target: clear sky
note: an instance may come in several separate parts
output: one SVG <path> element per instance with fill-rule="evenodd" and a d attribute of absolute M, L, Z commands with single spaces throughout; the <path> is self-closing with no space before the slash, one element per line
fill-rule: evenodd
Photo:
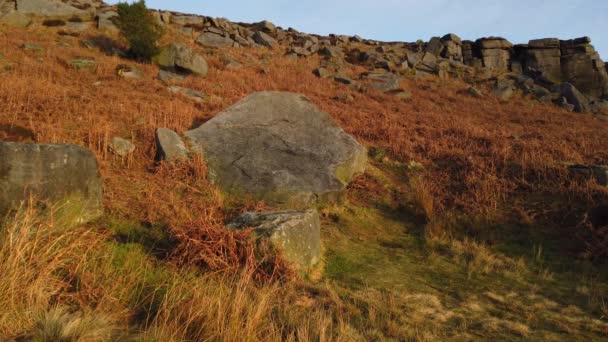
<path fill-rule="evenodd" d="M 456 33 L 464 39 L 473 39 L 492 35 L 505 37 L 514 43 L 524 43 L 531 39 L 553 37 L 565 39 L 589 35 L 604 60 L 608 59 L 608 0 L 146 0 L 148 7 L 225 18 L 235 21 L 252 22 L 267 20 L 285 28 L 292 27 L 302 32 L 324 34 L 334 33 L 338 34 L 357 35 L 367 38 L 388 41 L 415 41 L 420 38 L 426 41 L 433 36 L 440 36 L 446 33 Z M 119 1 L 109 0 L 113 4 Z"/>

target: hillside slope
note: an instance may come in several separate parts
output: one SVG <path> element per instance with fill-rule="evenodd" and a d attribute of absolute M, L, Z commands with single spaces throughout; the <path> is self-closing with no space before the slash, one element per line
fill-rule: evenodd
<path fill-rule="evenodd" d="M 59 325 L 66 335 L 82 340 L 241 340 L 244 335 L 253 340 L 600 340 L 606 338 L 606 280 L 604 235 L 595 235 L 584 220 L 586 211 L 608 201 L 608 189 L 591 177 L 572 177 L 568 164 L 608 165 L 606 116 L 574 113 L 516 91 L 507 103 L 492 95 L 479 98 L 469 94 L 469 84 L 460 79 L 403 77 L 399 87 L 412 93 L 410 100 L 372 89 L 364 91 L 312 74 L 323 63 L 318 55 L 295 59 L 280 49 L 234 48 L 205 49 L 192 43 L 190 38 L 170 28 L 163 42 L 180 41 L 204 55 L 210 65 L 208 77 L 189 77 L 176 84 L 208 94 L 201 103 L 171 92 L 158 78 L 158 66 L 137 63 L 103 51 L 125 48 L 117 36 L 88 29 L 74 36 L 64 34 L 65 28 L 34 26 L 26 28 L 0 27 L 0 65 L 11 65 L 0 73 L 0 139 L 12 141 L 79 144 L 90 148 L 98 158 L 104 182 L 106 216 L 88 226 L 65 231 L 59 216 L 53 220 L 24 209 L 24 216 L 6 220 L 0 238 L 0 271 L 11 276 L 0 281 L 0 303 L 7 309 L 0 317 L 0 334 L 10 339 L 41 337 Z M 372 162 L 367 172 L 350 185 L 343 203 L 321 206 L 324 259 L 316 270 L 299 278 L 265 281 L 243 264 L 251 259 L 237 253 L 246 238 L 223 233 L 223 224 L 243 211 L 269 207 L 251 200 L 228 198 L 207 181 L 204 161 L 198 160 L 172 165 L 155 163 L 155 129 L 165 126 L 181 133 L 203 123 L 248 94 L 266 89 L 303 93 L 369 149 Z M 109 152 L 108 145 L 115 135 L 131 140 L 137 149 L 124 159 Z M 188 248 L 198 243 L 214 250 L 201 261 L 192 263 Z M 124 64 L 143 71 L 143 78 L 126 79 L 117 72 Z M 347 63 L 341 72 L 353 78 L 367 68 Z M 73 60 L 92 60 L 95 66 L 78 69 Z M 37 258 L 23 258 L 19 255 L 41 255 Z M 67 332 L 69 324 L 81 327 Z M 492 93 L 481 83 L 481 92 Z M 241 64 L 228 68 L 229 61 Z"/>

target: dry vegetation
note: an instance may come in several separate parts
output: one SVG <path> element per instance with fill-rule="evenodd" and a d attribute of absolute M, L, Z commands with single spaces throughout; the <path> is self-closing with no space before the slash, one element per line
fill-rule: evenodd
<path fill-rule="evenodd" d="M 15 140 L 27 135 L 16 128 L 30 129 L 36 142 L 73 143 L 90 147 L 98 158 L 104 180 L 107 217 L 91 226 L 74 229 L 26 209 L 3 225 L 0 234 L 0 306 L 0 335 L 43 340 L 113 340 L 130 337 L 150 341 L 191 340 L 297 340 L 368 340 L 372 339 L 419 340 L 524 337 L 605 336 L 605 288 L 592 280 L 577 284 L 589 305 L 555 303 L 553 298 L 564 293 L 538 294 L 537 286 L 554 286 L 551 271 L 522 257 L 498 253 L 490 247 L 508 239 L 509 227 L 523 227 L 538 239 L 569 240 L 560 252 L 573 261 L 599 238 L 580 230 L 586 208 L 608 201 L 608 190 L 587 179 L 572 180 L 563 163 L 608 164 L 608 122 L 605 118 L 571 113 L 518 96 L 506 105 L 493 98 L 477 99 L 461 93 L 467 86 L 459 80 L 405 80 L 402 84 L 414 94 L 408 103 L 378 92 L 358 93 L 332 81 L 317 79 L 310 71 L 320 63 L 316 57 L 294 61 L 267 50 L 206 51 L 211 69 L 207 78 L 190 77 L 179 85 L 211 94 L 211 101 L 199 104 L 169 92 L 156 77 L 158 69 L 152 65 L 137 64 L 147 75 L 139 80 L 124 80 L 116 74 L 116 66 L 131 62 L 80 45 L 86 39 L 107 45 L 116 44 L 94 32 L 77 37 L 59 36 L 54 29 L 16 30 L 0 27 L 0 53 L 13 64 L 11 70 L 0 74 L 0 127 Z M 293 272 L 279 259 L 257 259 L 246 233 L 233 233 L 222 229 L 225 221 L 242 211 L 265 208 L 263 203 L 225 198 L 205 179 L 206 167 L 200 159 L 178 166 L 154 165 L 154 131 L 163 126 L 182 132 L 204 122 L 249 93 L 261 90 L 282 90 L 303 93 L 331 115 L 346 130 L 371 149 L 375 167 L 349 188 L 349 207 L 324 208 L 327 236 L 358 246 L 355 237 L 339 225 L 353 228 L 364 242 L 392 223 L 378 219 L 376 208 L 415 225 L 426 229 L 424 258 L 454 273 L 462 272 L 466 279 L 489 281 L 489 288 L 474 288 L 460 301 L 439 292 L 386 290 L 392 287 L 349 288 L 331 269 L 338 259 L 327 260 L 327 274 L 314 281 L 288 280 Z M 131 138 L 138 148 L 130 158 L 119 159 L 106 152 L 110 137 Z M 94 70 L 76 70 L 68 63 L 77 56 L 93 59 L 98 64 Z M 510 292 L 507 288 L 533 272 L 531 286 Z M 244 64 L 240 69 L 224 69 L 227 56 Z M 350 93 L 355 101 L 346 104 L 331 98 Z M 26 42 L 42 46 L 42 52 L 21 48 Z M 348 215 L 369 221 L 344 223 Z M 556 335 L 534 335 L 536 331 L 557 331 Z M 398 226 L 389 236 L 401 236 L 403 227 Z"/>

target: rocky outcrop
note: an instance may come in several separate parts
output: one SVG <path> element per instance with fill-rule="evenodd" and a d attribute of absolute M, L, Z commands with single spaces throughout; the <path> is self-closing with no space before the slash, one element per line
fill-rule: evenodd
<path fill-rule="evenodd" d="M 608 96 L 608 75 L 604 66 L 604 63 L 591 44 L 591 39 L 587 37 L 582 38 L 565 41 L 560 41 L 561 55 L 561 68 L 563 81 L 570 83 L 587 96 L 591 98 L 600 98 Z"/>
<path fill-rule="evenodd" d="M 208 64 L 204 57 L 196 53 L 185 45 L 174 43 L 161 48 L 159 55 L 154 58 L 154 60 L 158 65 L 171 71 L 188 72 L 201 76 L 206 76 L 208 72 Z"/>
<path fill-rule="evenodd" d="M 305 207 L 313 204 L 319 200 L 335 201 L 355 175 L 364 171 L 367 159 L 366 149 L 336 125 L 328 114 L 322 112 L 307 98 L 299 94 L 280 92 L 260 92 L 251 95 L 216 116 L 200 127 L 184 133 L 194 151 L 203 153 L 209 166 L 209 177 L 225 191 L 236 195 L 247 194 L 272 204 Z"/>
<path fill-rule="evenodd" d="M 263 212 L 256 212 L 246 213 L 234 220 L 228 227 L 233 229 L 254 228 L 254 232 L 260 241 L 268 241 L 276 248 L 281 250 L 286 259 L 302 270 L 312 267 L 320 261 L 321 252 L 320 243 L 320 221 L 319 216 L 316 210 L 301 211 Z"/>
<path fill-rule="evenodd" d="M 316 73 L 322 78 L 333 78 L 358 91 L 365 91 L 366 87 L 360 85 L 356 76 L 344 73 L 346 63 L 358 64 L 369 68 L 368 74 L 380 74 L 381 69 L 397 77 L 451 77 L 462 78 L 472 82 L 483 81 L 494 81 L 507 75 L 513 79 L 520 75 L 531 77 L 532 83 L 518 84 L 524 92 L 544 102 L 552 101 L 565 108 L 572 106 L 579 108 L 553 89 L 557 86 L 567 82 L 588 99 L 587 110 L 600 112 L 608 107 L 608 76 L 606 66 L 591 44 L 588 36 L 571 40 L 560 40 L 556 38 L 535 39 L 523 44 L 514 45 L 506 39 L 498 37 L 486 37 L 474 41 L 464 40 L 452 33 L 432 38 L 427 42 L 381 42 L 354 36 L 332 35 L 325 36 L 301 33 L 293 29 L 286 30 L 267 21 L 252 24 L 231 22 L 225 19 L 164 11 L 153 11 L 154 16 L 160 25 L 170 25 L 206 49 L 235 48 L 247 47 L 276 49 L 282 47 L 290 58 L 306 58 L 318 53 L 323 59 Z M 117 14 L 114 7 L 97 0 L 0 0 L 0 23 L 16 26 L 28 26 L 33 20 L 50 19 L 53 25 L 60 24 L 74 31 L 86 30 L 91 24 L 79 21 L 91 21 L 94 14 L 97 29 L 116 32 L 117 28 L 113 21 Z M 186 71 L 205 76 L 208 68 L 203 57 L 193 54 L 180 58 L 175 51 L 183 49 L 174 45 L 163 51 L 161 66 L 169 71 Z M 494 92 L 503 100 L 511 97 L 511 88 L 499 87 Z M 372 87 L 390 85 L 392 82 L 372 82 Z M 392 76 L 380 76 L 388 79 Z M 387 90 L 392 93 L 398 90 Z"/>
<path fill-rule="evenodd" d="M 91 150 L 75 145 L 43 144 L 26 144 L 7 142 L 0 142 L 0 206 L 0 212 L 4 213 L 19 206 L 20 202 L 31 199 L 54 203 L 59 202 L 63 204 L 67 202 L 81 210 L 81 220 L 85 221 L 93 219 L 101 215 L 103 208 L 102 202 L 103 184 L 96 159 Z"/>

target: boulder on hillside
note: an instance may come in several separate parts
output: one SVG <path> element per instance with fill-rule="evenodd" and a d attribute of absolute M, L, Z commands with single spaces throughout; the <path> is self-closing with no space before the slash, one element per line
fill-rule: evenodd
<path fill-rule="evenodd" d="M 260 45 L 265 46 L 269 48 L 273 48 L 277 46 L 277 41 L 273 38 L 267 34 L 261 31 L 258 31 L 253 34 L 252 38 L 254 42 Z"/>
<path fill-rule="evenodd" d="M 263 212 L 254 212 L 246 213 L 234 220 L 228 227 L 232 229 L 253 228 L 255 233 L 258 238 L 263 240 L 267 239 L 275 248 L 282 250 L 286 259 L 294 264 L 300 269 L 307 269 L 319 262 L 321 254 L 320 243 L 320 220 L 317 210 L 301 211 Z"/>
<path fill-rule="evenodd" d="M 161 48 L 159 55 L 155 56 L 154 61 L 163 68 L 179 71 L 185 71 L 202 76 L 206 76 L 208 72 L 208 64 L 204 57 L 196 53 L 185 45 L 174 43 Z"/>
<path fill-rule="evenodd" d="M 83 10 L 69 5 L 59 0 L 16 0 L 16 10 L 21 13 L 27 15 L 46 19 L 71 20 L 77 19 L 81 21 L 92 21 L 95 15 L 94 11 L 88 10 Z"/>
<path fill-rule="evenodd" d="M 198 128 L 184 133 L 194 151 L 204 154 L 209 166 L 209 177 L 225 191 L 237 195 L 246 193 L 257 199 L 278 205 L 308 206 L 318 201 L 335 201 L 355 175 L 364 172 L 367 160 L 366 149 L 334 123 L 328 114 L 321 111 L 304 95 L 284 92 L 259 92 L 251 95 L 224 111 Z"/>
<path fill-rule="evenodd" d="M 158 128 L 156 132 L 156 145 L 157 149 L 156 160 L 159 161 L 163 160 L 170 161 L 174 161 L 187 159 L 188 151 L 184 143 L 180 137 L 176 132 L 171 130 L 167 128 Z"/>
<path fill-rule="evenodd" d="M 560 94 L 562 96 L 571 104 L 574 105 L 574 110 L 577 112 L 589 112 L 589 101 L 586 96 L 581 93 L 576 87 L 569 83 L 564 83 L 554 87 L 553 91 Z"/>
<path fill-rule="evenodd" d="M 215 48 L 230 47 L 234 46 L 235 42 L 229 37 L 221 33 L 209 31 L 207 31 L 198 36 L 196 40 L 201 46 L 209 48 Z"/>
<path fill-rule="evenodd" d="M 96 158 L 90 150 L 79 146 L 66 144 L 27 144 L 8 142 L 0 142 L 0 207 L 2 215 L 13 209 L 17 208 L 22 201 L 32 199 L 50 202 L 59 202 L 72 204 L 82 211 L 81 221 L 87 221 L 99 217 L 103 211 L 103 182 L 100 175 Z"/>

